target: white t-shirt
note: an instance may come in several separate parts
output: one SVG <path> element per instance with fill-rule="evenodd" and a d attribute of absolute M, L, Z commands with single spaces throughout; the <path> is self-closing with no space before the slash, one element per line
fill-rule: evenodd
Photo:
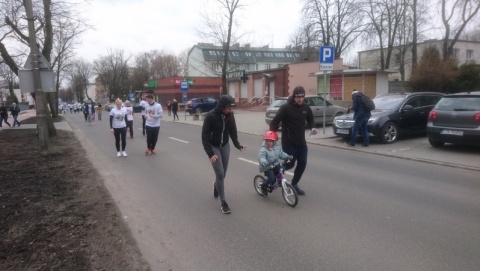
<path fill-rule="evenodd" d="M 160 119 L 163 115 L 163 111 L 162 107 L 159 103 L 155 102 L 151 105 L 147 103 L 145 107 L 146 115 L 145 113 L 146 121 L 145 125 L 151 127 L 160 127 Z"/>
<path fill-rule="evenodd" d="M 110 116 L 113 116 L 112 123 L 112 128 L 122 128 L 126 127 L 125 117 L 127 114 L 127 112 L 125 108 L 117 109 L 116 107 L 110 110 Z"/>
<path fill-rule="evenodd" d="M 129 121 L 133 121 L 133 109 L 130 105 L 130 107 L 124 107 L 125 110 L 126 108 L 127 116 L 127 120 Z"/>
<path fill-rule="evenodd" d="M 144 109 L 147 104 L 148 106 L 148 103 L 144 100 L 143 100 L 138 104 L 143 107 L 142 111 L 141 112 L 142 115 L 145 115 L 145 109 Z"/>

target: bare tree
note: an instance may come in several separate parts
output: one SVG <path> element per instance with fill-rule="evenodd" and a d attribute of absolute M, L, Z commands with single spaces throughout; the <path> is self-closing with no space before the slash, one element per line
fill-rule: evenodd
<path fill-rule="evenodd" d="M 105 90 L 109 93 L 110 99 L 117 99 L 115 98 L 126 99 L 129 93 L 132 89 L 129 83 L 129 68 L 128 64 L 129 58 L 125 57 L 123 50 L 109 50 L 107 56 L 100 57 L 99 60 L 94 61 L 93 68 L 94 72 L 98 75 L 98 79 L 100 80 L 103 85 Z"/>
<path fill-rule="evenodd" d="M 17 77 L 9 68 L 8 66 L 3 63 L 0 62 L 0 87 L 8 87 L 9 92 L 10 96 L 13 101 L 13 102 L 18 103 L 18 99 L 14 93 L 14 89 L 15 85 L 19 85 L 16 79 Z"/>
<path fill-rule="evenodd" d="M 229 59 L 230 48 L 233 40 L 237 39 L 236 36 L 234 27 L 235 21 L 235 12 L 245 6 L 240 4 L 240 0 L 216 0 L 220 7 L 220 13 L 216 11 L 219 16 L 211 15 L 202 15 L 206 27 L 202 29 L 197 29 L 198 36 L 205 41 L 213 41 L 213 43 L 220 44 L 223 46 L 223 59 L 221 63 L 222 69 L 221 78 L 222 76 L 222 90 L 223 94 L 228 94 L 226 76 Z"/>
<path fill-rule="evenodd" d="M 69 73 L 70 87 L 73 91 L 75 97 L 78 102 L 82 102 L 85 96 L 87 99 L 91 99 L 93 97 L 89 97 L 87 89 L 88 86 L 91 81 L 93 75 L 93 71 L 92 64 L 84 60 L 80 59 L 81 60 L 75 60 L 69 69 Z"/>
<path fill-rule="evenodd" d="M 305 16 L 305 18 L 300 31 L 303 35 L 304 41 L 302 45 L 308 52 L 313 48 L 317 53 L 319 46 L 325 45 L 331 45 L 335 47 L 335 58 L 340 58 L 343 53 L 354 44 L 358 37 L 363 34 L 366 26 L 363 18 L 363 14 L 359 11 L 363 6 L 363 1 L 347 0 L 304 0 L 305 3 L 302 11 Z"/>
<path fill-rule="evenodd" d="M 454 45 L 458 40 L 460 36 L 472 19 L 476 17 L 480 8 L 480 1 L 476 0 L 441 0 L 442 20 L 443 24 L 445 28 L 445 32 L 443 40 L 443 59 L 445 60 L 451 57 L 453 52 Z"/>

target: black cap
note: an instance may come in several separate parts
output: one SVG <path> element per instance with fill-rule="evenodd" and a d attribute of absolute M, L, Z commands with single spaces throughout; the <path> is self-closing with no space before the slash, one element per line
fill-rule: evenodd
<path fill-rule="evenodd" d="M 235 102 L 233 98 L 229 95 L 222 95 L 220 98 L 218 105 L 219 108 L 231 107 L 235 106 Z"/>
<path fill-rule="evenodd" d="M 301 97 L 305 97 L 305 89 L 301 86 L 297 86 L 293 91 L 293 95 L 292 93 L 293 98 Z"/>

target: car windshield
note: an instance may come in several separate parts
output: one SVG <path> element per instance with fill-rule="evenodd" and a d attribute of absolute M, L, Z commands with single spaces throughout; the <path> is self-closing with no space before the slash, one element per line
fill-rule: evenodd
<path fill-rule="evenodd" d="M 440 100 L 435 107 L 435 109 L 449 111 L 479 111 L 480 109 L 480 97 L 469 97 L 454 96 L 450 97 L 445 97 Z"/>
<path fill-rule="evenodd" d="M 276 99 L 278 100 L 274 100 L 271 105 L 271 107 L 279 107 L 287 102 L 287 100 L 285 99 Z"/>
<path fill-rule="evenodd" d="M 378 110 L 393 110 L 397 108 L 405 99 L 405 97 L 403 96 L 381 96 L 373 99 L 373 101 L 375 105 L 375 109 Z"/>

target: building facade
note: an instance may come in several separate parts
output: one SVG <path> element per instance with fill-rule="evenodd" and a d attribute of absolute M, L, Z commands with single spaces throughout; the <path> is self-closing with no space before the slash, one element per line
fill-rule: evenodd
<path fill-rule="evenodd" d="M 405 69 L 405 81 L 409 81 L 412 73 L 412 55 L 411 48 L 399 47 L 394 47 L 392 55 L 389 65 L 389 70 L 396 70 L 396 72 L 389 74 L 389 81 L 401 81 L 401 77 L 400 70 L 402 64 Z M 472 41 L 460 41 L 462 40 L 456 42 L 453 50 L 452 57 L 457 60 L 459 65 L 469 62 L 479 65 L 480 63 L 480 42 Z M 360 69 L 380 69 L 380 48 L 358 52 L 358 61 Z M 417 44 L 418 63 L 419 62 L 425 49 L 433 46 L 440 50 L 440 55 L 443 55 L 443 40 L 428 40 Z M 401 52 L 405 51 L 404 61 L 402 61 Z M 386 54 L 386 49 L 384 49 L 384 50 Z"/>

